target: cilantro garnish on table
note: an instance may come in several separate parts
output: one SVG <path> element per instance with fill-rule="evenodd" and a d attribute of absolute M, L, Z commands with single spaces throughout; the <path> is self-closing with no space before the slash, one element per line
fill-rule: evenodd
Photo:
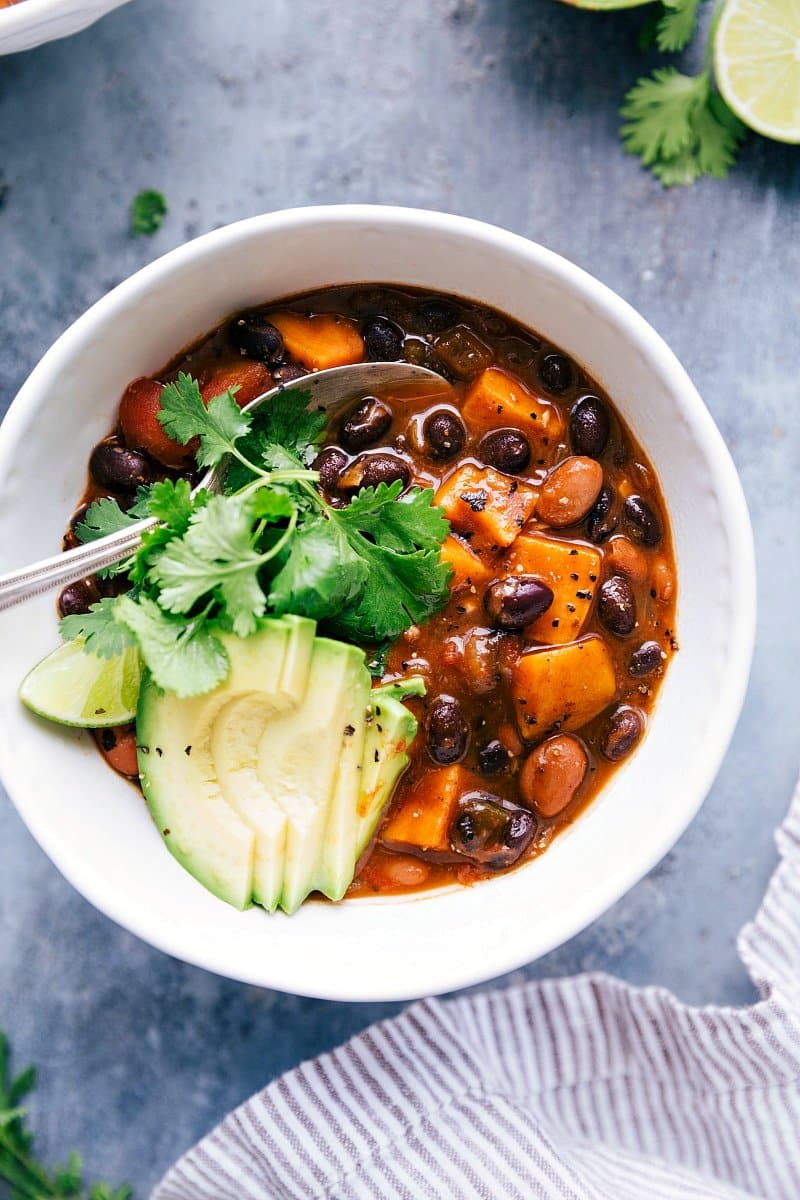
<path fill-rule="evenodd" d="M 22 1102 L 34 1088 L 36 1080 L 35 1070 L 31 1066 L 13 1078 L 10 1073 L 9 1048 L 5 1035 L 0 1032 L 0 1179 L 9 1185 L 8 1197 L 13 1200 L 131 1200 L 133 1190 L 125 1184 L 115 1190 L 105 1183 L 84 1184 L 82 1160 L 75 1151 L 70 1151 L 65 1165 L 50 1168 L 38 1161 L 34 1151 L 33 1136 L 27 1122 L 27 1111 Z"/>
<path fill-rule="evenodd" d="M 695 75 L 684 74 L 673 66 L 658 67 L 648 76 L 640 78 L 627 94 L 620 113 L 623 119 L 621 138 L 626 149 L 639 157 L 665 186 L 690 184 L 705 175 L 724 179 L 734 162 L 746 129 L 725 102 L 714 85 L 711 72 L 711 55 L 717 12 L 709 30 L 703 71 Z M 664 0 L 659 6 L 660 12 L 645 26 L 644 47 L 654 43 L 663 53 L 674 53 L 685 49 L 694 37 L 701 0 Z"/>
<path fill-rule="evenodd" d="M 161 226 L 168 210 L 166 199 L 160 191 L 153 189 L 146 189 L 139 192 L 132 201 L 130 231 L 133 236 L 149 236 L 155 233 Z"/>
<path fill-rule="evenodd" d="M 214 689 L 228 674 L 228 659 L 218 633 L 252 634 L 265 616 L 291 613 L 320 621 L 330 633 L 358 642 L 384 643 L 441 608 L 449 597 L 450 568 L 439 555 L 450 526 L 429 489 L 411 488 L 403 495 L 401 482 L 363 489 L 343 509 L 330 506 L 317 489 L 318 474 L 309 467 L 324 437 L 326 414 L 307 409 L 311 393 L 289 389 L 252 414 L 242 411 L 230 390 L 205 405 L 195 380 L 183 373 L 163 390 L 159 418 L 167 433 L 183 445 L 197 440 L 197 463 L 204 468 L 224 468 L 221 493 L 191 492 L 187 480 L 166 480 L 140 492 L 128 513 L 108 498 L 91 505 L 77 531 L 80 541 L 90 541 L 130 525 L 132 518 L 153 517 L 160 523 L 144 533 L 140 548 L 118 569 L 126 574 L 133 588 L 119 597 L 102 599 L 86 614 L 64 617 L 60 628 L 65 639 L 84 638 L 86 650 L 107 658 L 136 643 L 157 684 L 184 697 Z"/>

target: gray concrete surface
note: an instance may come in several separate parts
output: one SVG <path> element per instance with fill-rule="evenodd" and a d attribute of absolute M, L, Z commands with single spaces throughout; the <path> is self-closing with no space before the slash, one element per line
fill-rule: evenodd
<path fill-rule="evenodd" d="M 735 951 L 735 934 L 755 909 L 775 860 L 772 832 L 787 806 L 798 764 L 800 634 L 797 621 L 800 434 L 800 151 L 751 138 L 731 179 L 666 193 L 618 147 L 616 107 L 644 64 L 635 43 L 642 14 L 592 15 L 541 0 L 350 0 L 337 4 L 314 0 L 135 0 L 81 36 L 0 62 L 0 413 L 56 335 L 107 289 L 158 253 L 223 222 L 287 205 L 343 201 L 397 202 L 467 213 L 536 238 L 586 267 L 633 302 L 666 337 L 693 375 L 731 447 L 753 510 L 760 571 L 760 619 L 753 680 L 735 741 L 702 813 L 665 862 L 593 927 L 516 978 L 603 969 L 638 983 L 665 984 L 690 1001 L 743 1003 L 753 994 Z M 54 1156 L 79 1145 L 93 1171 L 133 1182 L 140 1200 L 169 1162 L 239 1100 L 284 1069 L 340 1041 L 396 1005 L 333 1005 L 254 990 L 176 963 L 122 932 L 91 908 L 55 873 L 4 797 L 0 801 L 0 1026 L 9 1031 L 20 1062 L 37 1059 L 42 1077 L 34 1114 L 43 1151 Z M 130 197 L 145 185 L 165 190 L 171 215 L 156 238 L 132 241 L 126 231 Z"/>

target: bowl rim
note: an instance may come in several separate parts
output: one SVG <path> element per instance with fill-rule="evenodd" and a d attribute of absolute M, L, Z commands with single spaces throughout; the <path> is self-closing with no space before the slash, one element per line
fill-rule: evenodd
<path fill-rule="evenodd" d="M 156 926 L 123 891 L 83 878 L 79 862 L 62 849 L 57 834 L 52 837 L 46 819 L 39 819 L 34 805 L 18 804 L 8 783 L 0 746 L 0 775 L 21 818 L 43 850 L 75 889 L 108 917 L 149 944 L 177 958 L 229 978 L 259 986 L 340 1001 L 386 1001 L 445 992 L 495 978 L 542 956 L 576 935 L 604 913 L 664 857 L 697 814 L 712 785 L 733 736 L 745 697 L 754 647 L 756 620 L 756 572 L 753 533 L 742 485 L 725 442 L 683 366 L 661 336 L 625 299 L 570 260 L 523 236 L 473 218 L 399 206 L 346 204 L 287 208 L 225 225 L 175 248 L 134 273 L 93 304 L 60 335 L 27 377 L 0 426 L 0 478 L 8 468 L 9 456 L 42 384 L 72 358 L 72 345 L 96 322 L 154 289 L 175 270 L 205 257 L 224 257 L 227 247 L 255 235 L 273 237 L 291 228 L 295 232 L 320 224 L 403 226 L 408 237 L 417 229 L 476 239 L 489 248 L 504 249 L 521 262 L 557 273 L 594 308 L 599 308 L 668 376 L 691 410 L 692 434 L 713 469 L 713 487 L 721 502 L 724 523 L 738 551 L 731 564 L 731 587 L 736 590 L 731 609 L 732 636 L 726 665 L 729 687 L 715 697 L 716 719 L 712 737 L 704 742 L 702 764 L 697 763 L 690 800 L 676 807 L 658 839 L 599 884 L 571 907 L 567 918 L 553 924 L 549 934 L 539 928 L 536 943 L 527 953 L 505 949 L 505 939 L 484 948 L 476 963 L 429 968 L 426 994 L 416 984 L 407 990 L 375 980 L 370 987 L 347 988 L 346 981 L 325 980 L 320 988 L 296 985 L 271 975 L 269 964 L 231 966 L 213 947 L 188 952 L 181 944 L 180 930 Z"/>

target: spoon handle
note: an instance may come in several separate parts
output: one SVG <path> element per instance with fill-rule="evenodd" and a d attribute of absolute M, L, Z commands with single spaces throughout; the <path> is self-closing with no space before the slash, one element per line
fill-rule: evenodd
<path fill-rule="evenodd" d="M 158 523 L 153 517 L 139 521 L 126 529 L 19 569 L 0 574 L 0 611 L 57 586 L 77 581 L 123 560 L 138 547 L 143 532 Z"/>

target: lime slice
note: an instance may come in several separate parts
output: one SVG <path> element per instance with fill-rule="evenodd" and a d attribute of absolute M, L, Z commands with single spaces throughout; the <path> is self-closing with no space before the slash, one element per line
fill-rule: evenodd
<path fill-rule="evenodd" d="M 717 28 L 714 45 L 716 78 L 721 92 L 729 106 L 743 122 L 756 131 L 770 138 L 791 143 L 800 142 L 800 0 L 727 0 Z"/>
<path fill-rule="evenodd" d="M 64 725 L 97 728 L 122 724 L 134 720 L 142 674 L 142 665 L 137 648 L 129 648 L 119 655 L 106 659 L 84 651 L 82 640 L 77 639 L 62 645 L 33 668 L 20 686 L 19 697 L 25 705 L 40 716 Z"/>

